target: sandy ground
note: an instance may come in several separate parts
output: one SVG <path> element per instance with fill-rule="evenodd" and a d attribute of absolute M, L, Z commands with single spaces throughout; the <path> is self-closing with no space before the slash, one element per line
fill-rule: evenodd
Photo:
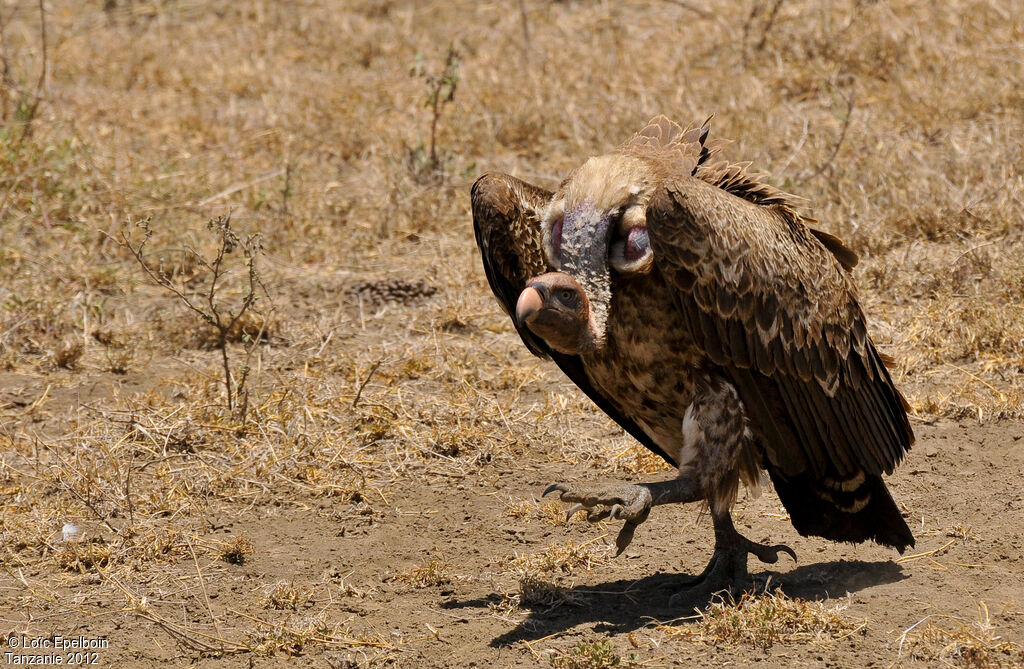
<path fill-rule="evenodd" d="M 767 644 L 674 636 L 671 631 L 696 625 L 667 603 L 681 578 L 699 572 L 711 554 L 710 520 L 696 506 L 658 508 L 623 555 L 612 558 L 615 523 L 552 525 L 545 514 L 510 516 L 512 503 L 535 501 L 549 482 L 570 480 L 633 481 L 634 477 L 595 466 L 566 463 L 556 447 L 516 446 L 507 455 L 459 476 L 426 476 L 400 481 L 353 503 L 291 490 L 267 490 L 258 503 L 213 502 L 203 513 L 204 544 L 247 536 L 253 549 L 243 564 L 231 564 L 214 556 L 185 554 L 164 564 L 157 575 L 82 575 L 54 580 L 46 563 L 7 572 L 7 595 L 21 582 L 50 581 L 49 601 L 19 596 L 21 619 L 9 619 L 10 629 L 44 637 L 55 634 L 107 638 L 110 647 L 97 651 L 101 666 L 159 666 L 199 661 L 202 666 L 381 665 L 446 667 L 489 666 L 530 667 L 567 657 L 577 643 L 610 638 L 623 661 L 632 656 L 642 666 L 743 665 L 779 666 L 935 666 L 935 640 L 915 637 L 921 629 L 969 630 L 982 638 L 1024 644 L 1024 528 L 1021 524 L 1024 426 L 1014 421 L 984 424 L 939 419 L 914 421 L 919 441 L 889 483 L 917 537 L 917 546 L 902 557 L 882 547 L 843 545 L 796 535 L 771 489 L 757 499 L 743 498 L 735 515 L 738 529 L 755 540 L 788 543 L 800 558 L 769 567 L 751 561 L 753 581 L 836 610 L 852 627 L 837 638 L 782 640 Z M 345 629 L 344 642 L 307 641 L 269 655 L 202 650 L 154 620 L 167 621 L 199 643 L 239 636 L 253 622 L 272 618 L 265 601 L 272 584 L 288 584 L 302 595 L 278 624 L 293 628 L 317 616 Z M 537 568 L 540 579 L 561 585 L 557 598 L 541 603 L 512 605 L 518 592 L 508 561 L 565 545 L 586 547 L 587 564 L 555 560 L 553 569 Z M 141 616 L 111 583 L 152 598 Z M 4 400 L 14 401 L 25 377 L 3 376 Z M 69 394 L 49 400 L 50 411 L 76 411 Z M 407 579 L 432 561 L 443 567 L 419 581 Z M 627 443 L 615 428 L 604 424 L 598 437 Z M 101 536 L 110 534 L 93 520 L 81 524 Z"/>

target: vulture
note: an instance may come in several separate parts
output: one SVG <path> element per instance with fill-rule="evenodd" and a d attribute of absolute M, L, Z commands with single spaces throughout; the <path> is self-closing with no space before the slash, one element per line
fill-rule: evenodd
<path fill-rule="evenodd" d="M 505 174 L 486 173 L 472 185 L 471 200 L 475 235 L 489 286 L 529 351 L 552 361 L 603 411 L 635 439 L 678 469 L 672 480 L 621 485 L 557 483 L 547 488 L 593 521 L 609 519 L 625 521 L 615 541 L 620 554 L 655 505 L 705 502 L 714 527 L 714 551 L 708 566 L 673 600 L 701 598 L 748 584 L 747 555 L 775 564 L 782 552 L 797 559 L 789 546 L 755 543 L 735 530 L 730 514 L 741 482 L 756 493 L 766 473 L 799 534 L 846 542 L 874 541 L 902 552 L 915 540 L 884 482 L 914 441 L 906 404 L 869 336 L 851 274 L 859 258 L 835 236 L 809 226 L 815 222 L 801 214 L 802 200 L 771 185 L 747 163 L 731 163 L 718 157 L 727 140 L 709 139 L 709 123 L 685 128 L 661 115 L 609 154 L 591 158 L 570 173 L 553 192 Z"/>

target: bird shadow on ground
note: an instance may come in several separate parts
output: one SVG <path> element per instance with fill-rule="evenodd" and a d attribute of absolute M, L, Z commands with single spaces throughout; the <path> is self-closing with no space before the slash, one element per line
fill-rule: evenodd
<path fill-rule="evenodd" d="M 553 609 L 535 610 L 514 629 L 493 639 L 490 645 L 494 647 L 506 646 L 522 640 L 530 641 L 566 631 L 578 625 L 592 623 L 597 632 L 626 633 L 653 623 L 666 622 L 688 616 L 694 611 L 669 606 L 669 597 L 681 588 L 680 583 L 686 576 L 680 574 L 659 573 L 637 580 L 621 580 L 571 588 L 569 594 L 576 605 L 566 604 Z M 891 561 L 868 562 L 839 560 L 802 566 L 785 573 L 768 571 L 755 574 L 753 581 L 758 588 L 781 588 L 788 596 L 816 600 L 843 595 L 877 585 L 896 582 L 907 578 L 900 565 Z M 500 600 L 498 594 L 483 598 L 446 602 L 441 608 L 461 608 L 486 607 Z"/>

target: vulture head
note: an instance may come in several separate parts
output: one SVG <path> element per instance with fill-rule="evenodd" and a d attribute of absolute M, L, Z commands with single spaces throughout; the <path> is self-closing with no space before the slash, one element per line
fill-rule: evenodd
<path fill-rule="evenodd" d="M 543 246 L 548 267 L 577 284 L 567 290 L 579 292 L 589 307 L 587 326 L 578 333 L 593 338 L 587 350 L 573 350 L 578 353 L 594 350 L 603 346 L 611 297 L 612 271 L 624 275 L 649 272 L 654 262 L 646 225 L 646 208 L 655 189 L 655 179 L 649 166 L 640 160 L 625 155 L 609 155 L 592 158 L 570 174 L 555 193 L 542 218 Z M 558 350 L 562 350 L 559 345 L 531 326 L 532 330 Z M 528 302 L 533 304 L 532 293 Z"/>
<path fill-rule="evenodd" d="M 531 279 L 518 298 L 515 316 L 518 322 L 543 339 L 557 351 L 572 355 L 590 352 L 597 348 L 597 339 L 591 316 L 590 303 L 581 285 L 570 275 L 560 272 L 550 272 Z"/>

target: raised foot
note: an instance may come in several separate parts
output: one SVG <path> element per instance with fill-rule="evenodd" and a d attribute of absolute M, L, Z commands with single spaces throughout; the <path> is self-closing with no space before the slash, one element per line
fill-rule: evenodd
<path fill-rule="evenodd" d="M 637 526 L 647 519 L 652 505 L 652 495 L 646 487 L 638 485 L 614 486 L 592 489 L 587 489 L 560 483 L 549 486 L 543 493 L 544 497 L 553 492 L 559 492 L 561 501 L 575 503 L 567 512 L 567 520 L 578 511 L 586 511 L 586 519 L 590 522 L 596 522 L 607 518 L 625 521 L 616 539 L 617 555 L 621 553 L 632 541 Z"/>
<path fill-rule="evenodd" d="M 752 589 L 747 566 L 747 555 L 752 554 L 765 563 L 773 564 L 777 562 L 781 553 L 787 554 L 796 562 L 796 553 L 786 545 L 766 545 L 753 542 L 732 530 L 734 535 L 726 546 L 716 542 L 716 549 L 708 565 L 700 575 L 683 581 L 684 588 L 672 595 L 669 602 L 670 606 L 690 608 L 704 606 L 716 595 L 727 594 L 734 597 Z"/>

